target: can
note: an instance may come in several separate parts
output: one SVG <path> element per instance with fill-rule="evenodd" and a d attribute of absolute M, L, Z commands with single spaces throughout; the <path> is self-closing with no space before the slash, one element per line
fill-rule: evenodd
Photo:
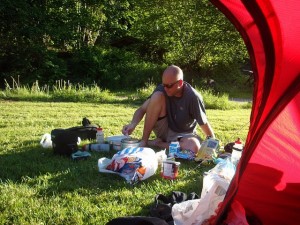
<path fill-rule="evenodd" d="M 125 138 L 121 140 L 121 149 L 124 149 L 130 147 L 139 147 L 140 141 L 138 139 L 134 138 Z"/>
<path fill-rule="evenodd" d="M 161 175 L 164 179 L 168 179 L 172 180 L 177 178 L 179 171 L 180 162 L 178 162 L 170 160 L 166 160 L 165 162 L 164 160 L 162 166 L 161 171 Z"/>
<path fill-rule="evenodd" d="M 123 135 L 114 135 L 116 136 L 112 136 L 106 137 L 106 141 L 110 144 L 110 149 L 113 150 L 117 151 L 121 150 L 121 140 L 125 138 L 127 138 L 127 136 Z"/>

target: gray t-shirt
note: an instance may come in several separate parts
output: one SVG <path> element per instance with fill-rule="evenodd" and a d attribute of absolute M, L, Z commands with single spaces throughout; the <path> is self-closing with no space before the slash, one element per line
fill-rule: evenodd
<path fill-rule="evenodd" d="M 165 94 L 167 107 L 167 112 L 168 124 L 169 128 L 175 132 L 182 133 L 189 133 L 194 132 L 197 124 L 202 125 L 207 123 L 207 119 L 206 115 L 205 108 L 202 96 L 189 84 L 184 81 L 183 94 L 181 97 L 168 97 L 163 87 L 160 83 L 153 92 L 160 91 Z"/>

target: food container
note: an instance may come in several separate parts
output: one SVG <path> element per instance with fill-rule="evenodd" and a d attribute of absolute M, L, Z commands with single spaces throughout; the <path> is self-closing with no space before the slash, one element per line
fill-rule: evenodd
<path fill-rule="evenodd" d="M 115 136 L 110 136 L 106 138 L 106 141 L 111 145 L 111 149 L 118 151 L 121 150 L 121 143 L 122 139 L 128 138 L 128 136 L 122 135 L 117 135 Z"/>
<path fill-rule="evenodd" d="M 163 161 L 163 162 L 161 170 L 161 176 L 165 179 L 173 180 L 177 178 L 179 170 L 180 162 L 176 162 L 171 160 L 170 160 Z"/>
<path fill-rule="evenodd" d="M 130 147 L 139 147 L 140 141 L 138 139 L 134 138 L 125 138 L 121 140 L 121 149 L 124 149 Z"/>

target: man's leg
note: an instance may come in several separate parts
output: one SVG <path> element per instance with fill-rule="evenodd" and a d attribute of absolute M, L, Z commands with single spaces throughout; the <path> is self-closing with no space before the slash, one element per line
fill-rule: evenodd
<path fill-rule="evenodd" d="M 149 103 L 147 107 L 144 125 L 143 134 L 142 139 L 140 145 L 141 147 L 149 145 L 148 144 L 148 140 L 151 133 L 155 125 L 158 120 L 158 118 L 166 116 L 166 106 L 165 97 L 163 93 L 158 91 L 153 94 L 150 99 Z"/>
<path fill-rule="evenodd" d="M 171 130 L 169 131 L 168 140 L 166 140 L 170 142 L 173 141 L 177 141 L 180 136 L 180 142 L 179 140 L 180 148 L 183 150 L 190 150 L 197 154 L 199 150 L 201 145 L 200 142 L 200 138 L 198 135 L 191 133 L 177 133 Z"/>
<path fill-rule="evenodd" d="M 153 140 L 148 140 L 148 146 L 151 147 L 157 147 L 161 149 L 167 149 L 170 143 L 166 142 L 168 135 L 168 129 L 169 131 L 168 125 L 168 121 L 167 116 L 163 116 L 165 117 L 159 117 L 153 129 L 153 131 L 155 134 L 157 138 Z"/>
<path fill-rule="evenodd" d="M 180 139 L 180 145 L 181 149 L 186 150 L 190 150 L 194 152 L 196 154 L 197 154 L 199 150 L 201 145 L 199 139 L 196 137 L 184 137 Z"/>
<path fill-rule="evenodd" d="M 199 138 L 192 136 L 186 136 L 188 137 L 184 137 L 180 138 L 179 145 L 180 143 L 180 148 L 183 150 L 190 150 L 197 154 L 201 146 Z M 156 138 L 155 140 L 149 141 L 148 142 L 149 147 L 158 147 L 162 149 L 168 149 L 171 141 L 165 141 L 160 138 Z M 174 139 L 173 141 L 178 141 Z"/>

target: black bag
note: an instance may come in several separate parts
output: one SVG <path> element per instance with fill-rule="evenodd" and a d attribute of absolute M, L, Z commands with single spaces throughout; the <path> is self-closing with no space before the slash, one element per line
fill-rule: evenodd
<path fill-rule="evenodd" d="M 78 150 L 78 146 L 77 144 L 78 140 L 78 136 L 74 133 L 64 129 L 55 129 L 51 131 L 51 137 L 53 150 L 55 154 L 70 156 L 70 155 Z"/>
<path fill-rule="evenodd" d="M 168 196 L 162 194 L 158 194 L 155 196 L 154 205 L 150 209 L 150 216 L 135 216 L 119 217 L 111 220 L 105 225 L 174 225 L 172 214 L 172 207 L 174 204 L 189 200 L 198 199 L 199 197 L 194 191 L 188 195 L 183 192 L 177 191 L 172 191 L 172 194 Z"/>
<path fill-rule="evenodd" d="M 126 217 L 121 217 L 110 220 L 106 225 L 167 225 L 169 224 L 165 221 L 161 219 L 154 217 L 136 216 L 130 216 Z"/>
<path fill-rule="evenodd" d="M 51 131 L 51 137 L 53 149 L 55 154 L 64 155 L 70 156 L 70 155 L 78 150 L 78 138 L 79 136 L 81 140 L 91 140 L 96 139 L 97 128 L 100 126 L 96 125 L 91 125 L 89 120 L 85 117 L 82 122 L 82 126 L 73 127 L 66 129 L 55 129 Z"/>
<path fill-rule="evenodd" d="M 157 194 L 155 197 L 154 203 L 152 207 L 150 209 L 150 216 L 159 218 L 165 220 L 168 224 L 172 224 L 173 220 L 172 213 L 172 208 L 174 204 L 183 202 L 188 200 L 199 199 L 199 196 L 194 192 L 193 192 L 188 195 L 186 193 L 178 191 L 172 191 L 172 193 L 168 196 L 166 196 L 162 194 Z"/>

